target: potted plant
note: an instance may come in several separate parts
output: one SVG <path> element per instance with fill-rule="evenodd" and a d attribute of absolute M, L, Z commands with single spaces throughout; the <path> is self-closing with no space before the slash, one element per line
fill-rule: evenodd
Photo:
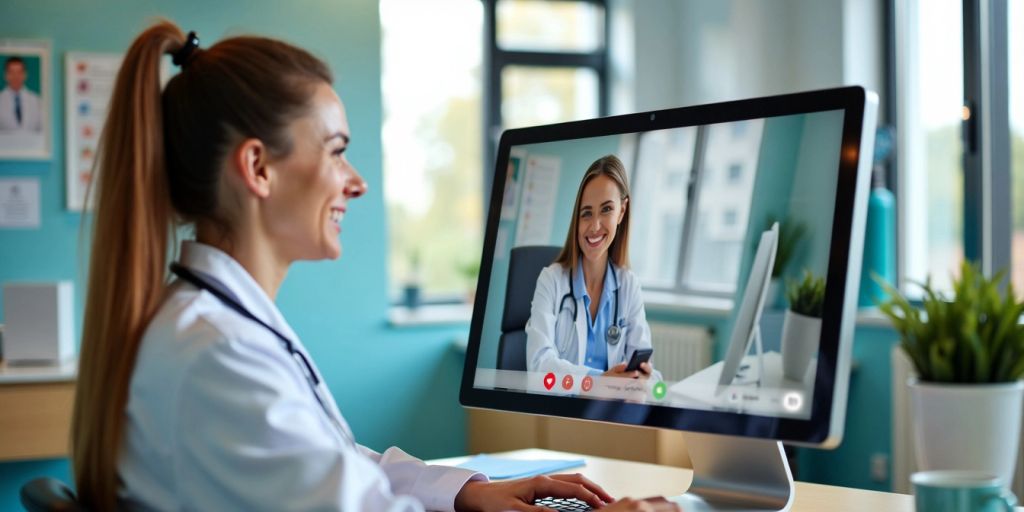
<path fill-rule="evenodd" d="M 408 273 L 405 278 L 403 286 L 403 305 L 407 308 L 411 310 L 418 308 L 422 299 L 421 296 L 421 286 L 420 258 L 418 250 L 410 253 Z"/>
<path fill-rule="evenodd" d="M 466 302 L 471 305 L 473 305 L 475 300 L 475 295 L 480 267 L 480 262 L 477 258 L 469 262 L 459 265 L 458 270 L 464 279 L 467 287 Z"/>
<path fill-rule="evenodd" d="M 932 288 L 930 279 L 920 286 L 925 294 L 920 308 L 914 305 L 890 285 L 882 283 L 890 298 L 879 305 L 880 311 L 887 316 L 900 336 L 900 345 L 914 366 L 917 376 L 909 381 L 917 464 L 921 470 L 943 469 L 981 470 L 999 475 L 1005 486 L 1011 481 L 1016 464 L 1021 424 L 1022 401 L 1024 396 L 1024 328 L 1020 323 L 1024 303 L 1017 300 L 1011 284 L 1001 293 L 1002 271 L 989 280 L 973 265 L 965 263 L 961 267 L 961 276 L 954 280 L 952 298 Z"/>
<path fill-rule="evenodd" d="M 820 343 L 821 323 L 825 289 L 825 281 L 823 277 L 816 277 L 809 270 L 805 270 L 802 280 L 789 282 L 787 288 L 787 297 L 789 304 L 784 316 L 781 343 L 781 351 L 783 362 L 783 371 L 785 378 L 802 382 L 806 375 L 807 369 L 812 359 L 817 355 Z"/>

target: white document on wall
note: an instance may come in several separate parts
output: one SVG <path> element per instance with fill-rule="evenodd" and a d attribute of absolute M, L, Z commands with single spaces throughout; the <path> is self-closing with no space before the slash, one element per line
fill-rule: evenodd
<path fill-rule="evenodd" d="M 523 181 L 524 167 L 524 161 L 526 158 L 526 153 L 523 149 L 513 148 L 510 152 L 501 211 L 501 220 L 515 220 L 519 204 L 519 195 L 520 187 Z"/>
<path fill-rule="evenodd" d="M 514 246 L 535 245 L 550 245 L 550 241 L 561 166 L 561 160 L 557 157 L 529 155 L 526 160 L 526 167 L 521 188 L 520 206 Z"/>
<path fill-rule="evenodd" d="M 0 228 L 17 228 L 38 229 L 41 223 L 40 208 L 40 182 L 38 178 L 0 178 Z"/>
<path fill-rule="evenodd" d="M 68 52 L 65 59 L 66 127 L 66 166 L 67 208 L 72 211 L 91 210 L 91 205 L 85 205 L 86 193 L 92 177 L 92 170 L 99 139 L 106 116 L 116 77 L 122 58 L 121 54 L 105 53 Z"/>

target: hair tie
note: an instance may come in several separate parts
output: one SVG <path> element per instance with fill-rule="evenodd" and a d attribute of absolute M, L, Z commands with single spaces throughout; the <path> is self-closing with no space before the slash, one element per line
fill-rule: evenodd
<path fill-rule="evenodd" d="M 182 48 L 172 54 L 172 60 L 173 64 L 183 68 L 194 50 L 198 48 L 199 44 L 199 39 L 194 31 L 190 31 Z"/>

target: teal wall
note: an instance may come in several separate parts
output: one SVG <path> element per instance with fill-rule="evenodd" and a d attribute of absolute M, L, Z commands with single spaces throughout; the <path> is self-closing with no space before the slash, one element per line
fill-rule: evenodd
<path fill-rule="evenodd" d="M 0 161 L 0 177 L 33 177 L 41 180 L 42 226 L 37 230 L 0 230 L 0 281 L 72 279 L 76 293 L 76 332 L 80 332 L 88 241 L 79 239 L 82 216 L 65 211 L 63 135 L 63 55 L 69 51 L 124 51 L 134 36 L 157 16 L 168 17 L 187 30 L 196 30 L 204 47 L 228 34 L 255 33 L 282 38 L 311 50 L 330 64 L 336 76 L 336 88 L 346 105 L 354 139 L 349 158 L 366 178 L 371 193 L 352 204 L 342 237 L 345 251 L 340 261 L 296 264 L 279 292 L 278 305 L 311 352 L 360 442 L 378 450 L 395 444 L 420 457 L 441 457 L 465 452 L 465 414 L 456 401 L 463 357 L 450 348 L 453 338 L 466 336 L 467 326 L 397 330 L 387 325 L 387 232 L 381 174 L 380 24 L 376 0 L 356 0 L 343 3 L 321 0 L 227 2 L 206 0 L 163 2 L 135 0 L 87 0 L 72 2 L 53 0 L 6 0 L 0 10 L 0 34 L 10 38 L 48 39 L 53 44 L 50 62 L 54 151 L 48 161 Z M 24 480 L 40 474 L 70 479 L 66 460 L 0 464 L 0 510 L 17 510 L 16 490 Z"/>

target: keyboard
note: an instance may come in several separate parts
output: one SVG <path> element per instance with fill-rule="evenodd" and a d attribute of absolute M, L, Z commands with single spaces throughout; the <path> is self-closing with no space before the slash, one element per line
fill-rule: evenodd
<path fill-rule="evenodd" d="M 589 511 L 593 510 L 586 502 L 573 498 L 563 499 L 565 498 L 555 498 L 549 497 L 535 500 L 534 505 L 546 507 L 558 511 L 569 511 L 576 512 Z"/>

